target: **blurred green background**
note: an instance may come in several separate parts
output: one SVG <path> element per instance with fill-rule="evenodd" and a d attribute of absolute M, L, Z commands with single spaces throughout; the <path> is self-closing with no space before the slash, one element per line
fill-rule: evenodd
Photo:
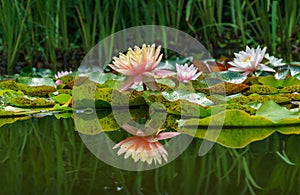
<path fill-rule="evenodd" d="M 99 41 L 113 33 L 129 27 L 149 24 L 163 25 L 179 29 L 195 37 L 217 58 L 223 55 L 231 57 L 234 51 L 242 50 L 247 45 L 255 47 L 259 44 L 268 47 L 268 53 L 282 57 L 287 61 L 299 60 L 299 51 L 300 37 L 299 33 L 300 27 L 300 2 L 293 0 L 198 0 L 155 0 L 151 1 L 139 0 L 111 0 L 95 1 L 89 0 L 83 1 L 73 0 L 0 0 L 0 75 L 16 73 L 25 66 L 48 68 L 55 70 L 74 69 L 78 67 L 85 54 Z"/>

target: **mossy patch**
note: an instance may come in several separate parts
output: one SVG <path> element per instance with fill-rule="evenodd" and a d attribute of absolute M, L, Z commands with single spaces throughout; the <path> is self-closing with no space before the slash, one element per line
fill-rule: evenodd
<path fill-rule="evenodd" d="M 251 88 L 247 91 L 245 92 L 248 94 L 252 94 L 254 93 L 262 95 L 267 95 L 276 94 L 278 93 L 278 89 L 267 85 L 259 85 L 255 84 L 249 87 Z"/>
<path fill-rule="evenodd" d="M 249 88 L 249 86 L 244 84 L 237 84 L 225 82 L 221 82 L 223 83 L 219 83 L 215 85 L 214 85 L 207 89 L 208 88 L 201 88 L 196 90 L 202 92 L 204 93 L 217 94 L 224 94 L 229 95 L 238 93 L 243 91 Z"/>
<path fill-rule="evenodd" d="M 49 93 L 55 92 L 56 91 L 55 87 L 49 86 L 27 86 L 22 84 L 23 85 L 22 87 L 20 86 L 21 84 L 19 84 L 18 84 L 20 88 L 19 90 L 21 90 L 25 95 L 32 96 L 47 97 Z"/>
<path fill-rule="evenodd" d="M 17 83 L 13 80 L 7 80 L 5 81 L 1 81 L 0 84 L 0 88 L 4 89 L 8 89 L 16 91 L 22 91 L 25 95 L 32 96 L 46 97 L 48 94 L 56 91 L 55 87 L 49 86 L 44 86 L 46 85 L 40 86 L 28 86 L 24 84 L 18 83 Z"/>
<path fill-rule="evenodd" d="M 208 116 L 208 114 L 205 108 L 195 103 L 192 103 L 186 100 L 181 100 L 169 101 L 166 99 L 161 95 L 150 95 L 147 99 L 148 104 L 155 103 L 157 102 L 163 104 L 166 108 L 166 112 L 171 114 L 187 116 L 191 116 L 204 117 Z"/>
<path fill-rule="evenodd" d="M 280 90 L 281 93 L 296 93 L 294 92 L 300 93 L 300 85 L 295 85 L 291 86 L 285 87 Z"/>
<path fill-rule="evenodd" d="M 17 98 L 12 98 L 9 103 L 14 106 L 19 107 L 33 107 L 31 108 L 40 107 L 53 107 L 55 104 L 55 102 L 51 100 L 49 100 L 42 98 L 38 98 L 31 100 L 27 98 L 23 97 L 15 97 Z"/>
<path fill-rule="evenodd" d="M 3 80 L 5 81 L 1 81 L 0 84 L 0 88 L 3 89 L 8 89 L 16 91 L 20 90 L 19 89 L 18 83 L 17 83 L 13 80 Z"/>
<path fill-rule="evenodd" d="M 240 96 L 229 100 L 228 102 L 229 104 L 234 103 L 242 104 L 255 103 L 261 103 L 267 101 L 272 100 L 277 103 L 286 103 L 290 101 L 290 99 L 291 98 L 280 95 L 269 95 L 261 96 L 263 95 L 260 95 L 256 96 Z"/>

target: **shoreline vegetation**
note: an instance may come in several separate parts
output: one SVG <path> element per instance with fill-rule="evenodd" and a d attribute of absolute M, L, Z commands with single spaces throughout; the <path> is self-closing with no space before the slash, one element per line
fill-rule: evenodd
<path fill-rule="evenodd" d="M 222 56 L 233 57 L 232 53 L 242 49 L 247 45 L 253 46 L 260 45 L 268 47 L 271 55 L 282 57 L 287 62 L 299 60 L 300 36 L 298 32 L 300 28 L 300 3 L 296 1 L 270 0 L 245 0 L 241 2 L 237 0 L 224 1 L 220 0 L 204 0 L 198 1 L 194 0 L 182 1 L 169 0 L 155 1 L 125 1 L 121 0 L 96 2 L 90 1 L 67 1 L 57 0 L 44 2 L 40 0 L 33 1 L 29 0 L 12 1 L 6 0 L 0 0 L 0 75 L 18 73 L 23 67 L 50 68 L 55 71 L 64 70 L 73 70 L 79 67 L 81 61 L 86 53 L 99 41 L 113 33 L 130 27 L 144 25 L 162 25 L 172 27 L 188 33 L 197 39 L 212 53 L 213 57 L 218 58 Z M 127 14 L 123 14 L 126 9 Z"/>

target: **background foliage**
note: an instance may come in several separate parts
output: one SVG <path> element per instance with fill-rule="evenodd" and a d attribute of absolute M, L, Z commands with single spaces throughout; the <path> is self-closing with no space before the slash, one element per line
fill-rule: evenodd
<path fill-rule="evenodd" d="M 294 59 L 298 60 L 297 54 L 299 50 L 300 36 L 298 32 L 300 27 L 300 2 L 292 0 L 231 0 L 227 1 L 219 0 L 157 0 L 149 1 L 123 0 L 105 1 L 55 0 L 51 1 L 33 0 L 0 0 L 0 46 L 2 74 L 7 73 L 11 74 L 18 70 L 18 66 L 38 66 L 40 61 L 54 69 L 58 67 L 69 68 L 70 60 L 65 55 L 82 56 L 99 41 L 110 34 L 128 27 L 150 24 L 164 25 L 182 30 L 197 38 L 217 57 L 221 54 L 232 55 L 232 50 L 238 50 L 248 44 L 254 46 L 260 44 L 268 46 L 268 51 L 274 55 L 279 53 L 288 61 Z M 18 60 L 27 62 L 18 65 Z M 78 57 L 76 64 L 80 63 L 81 57 Z"/>

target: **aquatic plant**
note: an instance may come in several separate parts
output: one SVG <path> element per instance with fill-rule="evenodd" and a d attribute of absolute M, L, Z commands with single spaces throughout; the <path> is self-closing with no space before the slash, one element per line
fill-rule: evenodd
<path fill-rule="evenodd" d="M 198 70 L 192 63 L 190 66 L 187 64 L 181 65 L 176 63 L 177 77 L 180 82 L 186 83 L 191 80 L 196 80 L 202 73 L 203 72 L 198 72 Z"/>
<path fill-rule="evenodd" d="M 57 86 L 63 84 L 63 81 L 61 80 L 58 78 L 61 78 L 65 76 L 69 75 L 73 72 L 71 71 L 60 71 L 59 73 L 58 71 L 56 75 L 55 73 L 55 77 L 54 75 L 55 79 L 58 79 L 60 80 L 58 80 L 55 82 L 56 87 Z"/>
<path fill-rule="evenodd" d="M 169 139 L 176 136 L 181 133 L 175 132 L 162 132 L 158 131 L 152 135 L 146 135 L 143 131 L 129 125 L 123 125 L 122 127 L 126 130 L 130 132 L 135 132 L 135 136 L 132 136 L 120 142 L 113 147 L 113 149 L 120 148 L 117 153 L 119 155 L 125 153 L 124 159 L 127 159 L 130 155 L 136 163 L 140 160 L 142 162 L 147 162 L 148 164 L 157 163 L 162 164 L 162 159 L 164 159 L 166 163 L 168 154 L 166 150 L 163 145 L 158 141 L 161 140 Z"/>
<path fill-rule="evenodd" d="M 243 72 L 244 75 L 247 75 L 256 71 L 257 70 L 272 72 L 275 72 L 275 70 L 261 63 L 263 59 L 265 56 L 265 54 L 267 47 L 264 47 L 262 50 L 259 45 L 256 49 L 247 47 L 246 45 L 246 51 L 241 51 L 238 53 L 234 53 L 235 57 L 233 61 L 232 62 L 228 62 L 230 65 L 235 66 L 228 69 L 230 71 Z"/>
<path fill-rule="evenodd" d="M 158 68 L 158 65 L 162 58 L 163 54 L 160 54 L 161 46 L 158 46 L 155 50 L 155 44 L 149 45 L 143 44 L 142 48 L 135 46 L 133 51 L 130 47 L 126 55 L 120 53 L 118 57 L 114 57 L 112 64 L 109 65 L 112 69 L 129 77 L 121 87 L 119 90 L 121 92 L 126 90 L 133 85 L 138 85 L 141 81 L 148 87 L 152 90 L 156 90 L 157 88 L 156 82 L 154 77 L 157 76 L 165 77 L 173 75 L 175 73 L 171 71 Z"/>
<path fill-rule="evenodd" d="M 264 57 L 269 61 L 265 63 L 268 64 L 270 64 L 275 67 L 282 66 L 286 65 L 286 63 L 282 62 L 283 59 L 276 58 L 275 56 L 270 56 L 267 52 Z"/>

